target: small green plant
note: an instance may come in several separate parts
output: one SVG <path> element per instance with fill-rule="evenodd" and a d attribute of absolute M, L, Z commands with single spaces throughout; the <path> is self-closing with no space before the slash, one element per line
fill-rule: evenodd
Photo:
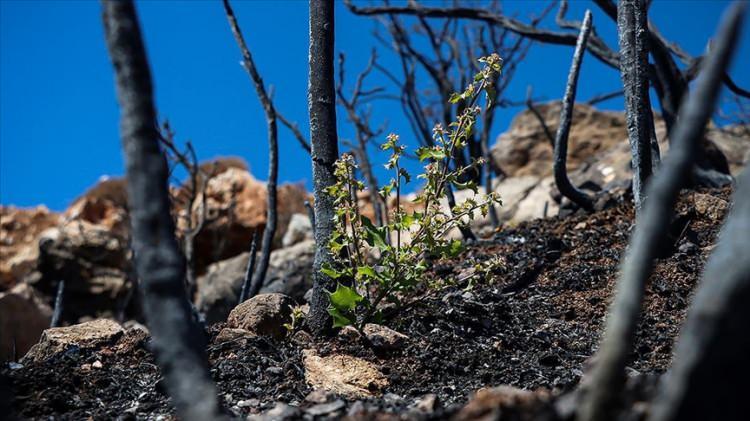
<path fill-rule="evenodd" d="M 503 66 L 497 53 L 479 60 L 484 66 L 464 92 L 453 94 L 449 101 L 463 106 L 457 120 L 451 123 L 447 129 L 438 124 L 433 129 L 434 146 L 417 148 L 416 155 L 424 164 L 424 172 L 416 177 L 425 183 L 413 202 L 418 209 L 407 211 L 401 206 L 402 185 L 411 182 L 411 175 L 400 165 L 405 149 L 396 134 L 390 134 L 381 149 L 391 153 L 385 168 L 393 170 L 394 176 L 378 193 L 386 199 L 395 193 L 396 204 L 388 223 L 383 226 L 375 226 L 370 219 L 360 214 L 356 194 L 365 185 L 355 178 L 357 165 L 352 155 L 345 153 L 335 164 L 336 183 L 326 190 L 334 199 L 336 210 L 334 218 L 335 228 L 328 245 L 334 262 L 323 266 L 322 271 L 328 276 L 339 281 L 335 291 L 329 292 L 330 300 L 329 314 L 333 317 L 334 327 L 353 325 L 360 330 L 365 323 L 380 319 L 379 305 L 384 301 L 391 303 L 398 309 L 404 305 L 410 294 L 423 284 L 423 275 L 433 260 L 457 255 L 462 250 L 462 241 L 445 238 L 447 233 L 473 219 L 476 210 L 486 217 L 490 206 L 502 204 L 497 194 L 479 195 L 475 182 L 461 182 L 463 174 L 484 164 L 482 160 L 476 160 L 465 166 L 458 166 L 453 158 L 458 151 L 464 147 L 470 137 L 481 109 L 475 105 L 481 93 L 485 91 L 489 108 L 495 95 L 492 82 Z M 448 185 L 473 191 L 474 195 L 447 212 L 441 204 Z"/>
<path fill-rule="evenodd" d="M 290 306 L 291 312 L 291 317 L 292 319 L 290 323 L 284 323 L 283 326 L 287 329 L 288 333 L 292 333 L 300 326 L 305 317 L 305 312 L 301 306 Z"/>

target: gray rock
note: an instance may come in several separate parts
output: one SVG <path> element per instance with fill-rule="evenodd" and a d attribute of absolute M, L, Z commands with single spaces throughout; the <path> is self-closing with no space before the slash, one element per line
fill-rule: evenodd
<path fill-rule="evenodd" d="M 283 237 L 282 242 L 282 247 L 289 247 L 303 241 L 312 239 L 312 226 L 308 215 L 300 213 L 296 213 L 291 216 L 288 227 Z"/>
<path fill-rule="evenodd" d="M 244 278 L 249 257 L 249 252 L 215 263 L 209 266 L 206 274 L 198 278 L 198 290 L 196 304 L 199 310 L 205 314 L 207 323 L 215 323 L 225 321 L 231 310 L 236 306 Z M 265 286 L 261 289 L 261 293 L 279 293 L 287 295 L 301 302 L 304 294 L 312 285 L 312 262 L 314 255 L 314 241 L 308 240 L 289 247 L 272 251 Z"/>

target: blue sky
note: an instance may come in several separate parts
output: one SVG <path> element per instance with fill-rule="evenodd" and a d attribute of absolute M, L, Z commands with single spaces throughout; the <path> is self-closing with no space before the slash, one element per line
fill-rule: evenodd
<path fill-rule="evenodd" d="M 0 203 L 21 206 L 43 204 L 60 211 L 102 176 L 123 174 L 123 163 L 118 131 L 119 114 L 114 91 L 112 71 L 103 38 L 100 6 L 97 1 L 70 1 L 0 0 Z M 267 152 L 265 119 L 252 86 L 239 62 L 240 57 L 219 1 L 138 1 L 137 6 L 152 68 L 160 117 L 169 119 L 180 140 L 191 139 L 201 159 L 231 155 L 246 159 L 257 179 L 267 178 Z M 265 83 L 275 86 L 275 105 L 308 134 L 306 105 L 308 29 L 306 1 L 234 0 L 234 8 Z M 692 54 L 700 54 L 728 2 L 655 0 L 650 16 L 668 38 L 676 41 Z M 523 100 L 528 85 L 533 85 L 535 94 L 552 100 L 562 95 L 573 48 L 537 44 L 520 66 L 505 97 Z M 351 15 L 341 3 L 337 3 L 336 50 L 346 52 L 349 79 L 366 64 L 370 49 L 377 44 L 370 34 L 375 25 L 371 19 Z M 310 159 L 286 129 L 280 128 L 280 181 L 310 183 Z M 615 88 L 620 83 L 619 74 L 588 55 L 584 61 L 578 95 L 580 101 Z M 580 20 L 586 7 L 592 8 L 597 31 L 612 45 L 616 45 L 615 25 L 588 1 L 572 1 L 568 17 Z M 401 134 L 407 144 L 412 134 L 394 103 L 377 104 L 373 121 L 389 120 L 388 130 Z M 750 30 L 745 32 L 731 73 L 739 84 L 749 88 Z M 505 12 L 523 17 L 544 7 L 547 1 L 505 1 Z M 517 109 L 498 110 L 493 137 L 505 130 Z M 339 112 L 340 137 L 352 136 L 343 113 Z M 381 48 L 381 64 L 396 66 L 394 58 Z M 603 108 L 622 109 L 622 98 L 602 104 Z M 375 75 L 372 85 L 388 85 L 382 77 Z M 377 174 L 383 182 L 387 174 L 380 168 Z"/>

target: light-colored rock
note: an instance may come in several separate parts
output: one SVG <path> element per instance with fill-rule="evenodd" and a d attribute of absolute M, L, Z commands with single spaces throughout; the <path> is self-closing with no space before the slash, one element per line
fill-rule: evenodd
<path fill-rule="evenodd" d="M 503 419 L 502 415 L 507 412 L 529 414 L 529 419 L 536 419 L 533 414 L 539 415 L 543 414 L 548 410 L 545 404 L 549 400 L 547 392 L 533 392 L 509 386 L 497 386 L 499 387 L 480 389 L 472 398 L 452 419 L 457 420 L 469 420 L 473 421 Z"/>
<path fill-rule="evenodd" d="M 300 242 L 313 239 L 311 222 L 308 214 L 296 213 L 292 215 L 282 241 L 282 247 L 289 247 Z"/>
<path fill-rule="evenodd" d="M 217 344 L 251 338 L 258 336 L 254 333 L 244 329 L 234 328 L 224 328 L 219 332 L 214 341 Z"/>
<path fill-rule="evenodd" d="M 331 355 L 323 357 L 318 356 L 313 350 L 305 350 L 302 355 L 306 381 L 314 388 L 319 388 L 345 397 L 349 399 L 359 399 L 381 395 L 384 388 L 388 386 L 388 380 L 373 364 L 359 358 L 343 354 Z"/>
<path fill-rule="evenodd" d="M 244 302 L 230 312 L 227 322 L 227 326 L 231 328 L 245 329 L 258 335 L 271 336 L 280 338 L 286 336 L 287 330 L 283 325 L 292 321 L 291 315 L 294 304 L 294 300 L 285 295 L 276 293 L 271 293 L 267 294 L 260 294 Z"/>
<path fill-rule="evenodd" d="M 695 193 L 693 197 L 695 208 L 698 213 L 707 217 L 712 220 L 717 221 L 723 219 L 729 206 L 728 202 L 724 199 L 707 194 L 699 193 Z"/>
<path fill-rule="evenodd" d="M 546 216 L 552 216 L 557 214 L 559 210 L 559 206 L 554 200 L 552 196 L 554 181 L 550 176 L 541 181 L 527 194 L 525 198 L 518 203 L 516 211 L 509 222 L 516 223 L 537 218 L 541 218 L 545 216 L 545 204 L 546 206 Z"/>
<path fill-rule="evenodd" d="M 44 230 L 58 225 L 61 219 L 59 214 L 51 211 L 44 206 L 28 209 L 23 209 L 10 206 L 0 206 L 0 291 L 8 290 L 18 283 L 36 267 L 39 252 L 38 237 Z"/>
<path fill-rule="evenodd" d="M 37 343 L 43 331 L 49 327 L 52 310 L 39 296 L 37 292 L 27 284 L 22 283 L 5 292 L 0 292 L 0 361 L 14 361 L 24 355 L 33 345 Z"/>
<path fill-rule="evenodd" d="M 197 308 L 206 315 L 206 320 L 211 323 L 224 321 L 232 309 L 237 303 L 246 271 L 249 253 L 247 252 L 232 258 L 212 264 L 207 270 L 206 274 L 198 278 Z M 314 256 L 314 240 L 307 240 L 289 247 L 275 250 L 271 252 L 265 286 L 261 289 L 261 293 L 281 293 L 290 296 L 300 302 L 304 294 L 312 285 L 312 263 Z"/>
<path fill-rule="evenodd" d="M 530 175 L 546 177 L 552 174 L 552 151 L 551 142 L 546 136 L 540 123 L 530 110 L 525 110 L 514 117 L 510 129 L 501 135 L 492 148 L 492 158 L 508 177 Z M 624 113 L 618 112 L 601 111 L 584 104 L 576 104 L 573 113 L 568 146 L 568 171 L 575 170 L 601 151 L 608 150 L 613 146 L 627 141 L 626 122 Z M 537 106 L 551 132 L 556 133 L 560 114 L 560 101 L 554 101 Z"/>
<path fill-rule="evenodd" d="M 44 331 L 40 340 L 37 344 L 32 347 L 24 357 L 24 361 L 43 361 L 62 351 L 73 345 L 83 348 L 94 348 L 113 343 L 117 339 L 122 335 L 124 331 L 120 325 L 114 321 L 107 319 L 98 319 L 93 321 L 65 327 L 51 328 Z"/>
<path fill-rule="evenodd" d="M 408 338 L 406 335 L 384 326 L 376 324 L 366 324 L 363 329 L 365 335 L 373 346 L 385 350 L 394 350 L 403 348 Z"/>

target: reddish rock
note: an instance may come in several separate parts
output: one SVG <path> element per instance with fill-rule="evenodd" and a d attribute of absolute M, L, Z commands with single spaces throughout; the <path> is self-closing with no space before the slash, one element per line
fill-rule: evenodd
<path fill-rule="evenodd" d="M 35 268 L 39 254 L 38 238 L 41 233 L 47 229 L 59 225 L 61 218 L 59 214 L 51 211 L 44 206 L 28 209 L 22 209 L 11 206 L 0 206 L 0 291 L 8 290 L 18 283 Z"/>
<path fill-rule="evenodd" d="M 49 327 L 52 311 L 35 290 L 26 284 L 21 283 L 7 292 L 0 292 L 0 361 L 11 361 L 24 355 L 33 345 L 37 343 L 43 331 Z"/>
<path fill-rule="evenodd" d="M 291 298 L 282 294 L 274 293 L 269 294 L 260 294 L 248 300 L 234 308 L 229 315 L 227 322 L 227 327 L 237 329 L 244 329 L 258 335 L 270 336 L 281 338 L 287 334 L 287 330 L 283 324 L 291 323 L 292 319 L 291 315 L 294 302 Z"/>

